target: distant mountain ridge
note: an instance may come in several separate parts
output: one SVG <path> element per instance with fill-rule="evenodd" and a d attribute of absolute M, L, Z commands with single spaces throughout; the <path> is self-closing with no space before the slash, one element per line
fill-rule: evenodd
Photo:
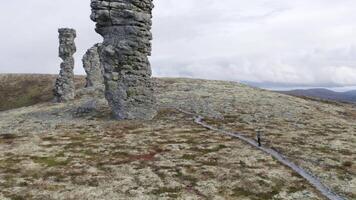
<path fill-rule="evenodd" d="M 343 102 L 356 103 L 356 90 L 353 90 L 345 92 L 337 92 L 323 88 L 317 88 L 313 89 L 301 89 L 286 91 L 278 91 L 281 93 L 296 96 L 309 97 L 327 100 L 338 101 Z"/>

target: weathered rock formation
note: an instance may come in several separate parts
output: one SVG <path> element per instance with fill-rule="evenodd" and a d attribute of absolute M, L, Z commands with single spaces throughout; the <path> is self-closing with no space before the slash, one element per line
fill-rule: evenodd
<path fill-rule="evenodd" d="M 151 32 L 153 3 L 152 0 L 91 0 L 92 13 L 91 19 L 96 22 L 96 31 L 104 37 L 103 45 L 100 51 L 101 63 L 104 69 L 104 79 L 106 90 L 105 95 L 113 111 L 115 118 L 120 119 L 150 119 L 156 114 L 155 105 L 155 99 L 153 93 L 153 87 L 151 79 L 151 69 L 148 57 L 151 51 L 151 45 L 150 41 L 152 38 Z"/>
<path fill-rule="evenodd" d="M 96 44 L 91 48 L 89 49 L 83 57 L 82 62 L 83 62 L 83 66 L 87 75 L 86 80 L 86 86 L 84 87 L 100 87 L 104 84 L 103 69 L 100 62 L 100 58 L 98 50 L 100 48 L 101 44 Z"/>
<path fill-rule="evenodd" d="M 74 74 L 73 70 L 74 68 L 74 59 L 73 55 L 76 51 L 76 48 L 74 40 L 76 37 L 76 30 L 67 28 L 63 28 L 58 30 L 59 34 L 59 56 L 63 61 L 60 66 L 60 72 L 59 76 L 56 81 L 55 85 L 54 94 L 56 102 L 63 102 L 74 99 L 75 95 L 75 91 Z"/>

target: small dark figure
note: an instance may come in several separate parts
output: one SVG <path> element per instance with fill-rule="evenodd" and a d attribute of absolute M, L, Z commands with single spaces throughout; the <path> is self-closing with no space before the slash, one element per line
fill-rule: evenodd
<path fill-rule="evenodd" d="M 262 146 L 261 141 L 261 132 L 257 132 L 257 138 L 258 146 L 261 147 Z"/>

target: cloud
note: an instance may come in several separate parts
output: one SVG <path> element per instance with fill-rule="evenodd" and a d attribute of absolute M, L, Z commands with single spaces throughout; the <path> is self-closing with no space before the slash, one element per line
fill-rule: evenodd
<path fill-rule="evenodd" d="M 264 83 L 307 85 L 356 85 L 356 79 L 355 73 L 356 67 L 355 45 L 356 41 L 356 27 L 353 22 L 356 18 L 353 8 L 356 2 L 346 0 L 342 1 L 320 0 L 309 1 L 305 0 L 296 1 L 258 0 L 245 1 L 239 0 L 232 1 L 208 1 L 212 4 L 200 6 L 198 1 L 189 2 L 190 6 L 184 7 L 182 15 L 185 19 L 180 21 L 177 9 L 170 15 L 168 11 L 162 20 L 159 15 L 155 19 L 154 34 L 160 41 L 154 44 L 154 55 L 152 59 L 155 76 L 172 76 L 183 75 L 187 76 L 214 79 L 235 80 Z M 182 23 L 176 28 L 174 23 L 169 25 L 169 21 L 173 22 L 178 21 Z M 167 0 L 166 3 L 173 7 L 174 1 Z M 199 7 L 198 14 L 194 11 Z M 163 33 L 159 30 L 167 30 Z M 162 41 L 158 38 L 166 38 Z"/>
<path fill-rule="evenodd" d="M 250 82 L 296 85 L 310 85 L 314 86 L 323 85 L 331 86 L 348 85 L 356 85 L 356 35 L 355 14 L 356 0 L 302 0 L 296 1 L 274 0 L 203 0 L 155 0 L 153 53 L 151 59 L 154 76 L 185 76 L 201 78 L 245 81 Z M 95 43 L 101 41 L 101 37 L 94 32 L 94 23 L 89 20 L 90 13 L 89 2 L 85 0 L 78 0 L 74 1 L 64 0 L 55 2 L 44 0 L 35 0 L 27 1 L 14 0 L 4 2 L 0 8 L 2 29 L 0 36 L 1 45 L 0 52 L 0 73 L 18 72 L 53 73 L 58 73 L 60 60 L 57 55 L 58 42 L 57 27 L 72 27 L 77 29 L 78 35 L 77 41 L 78 51 L 76 55 L 76 73 L 83 73 L 80 60 L 85 51 Z"/>
<path fill-rule="evenodd" d="M 1 15 L 0 19 L 0 23 L 2 27 L 0 34 L 1 47 L 0 50 L 0 73 L 58 73 L 60 60 L 58 56 L 58 34 L 57 29 L 61 27 L 72 27 L 76 29 L 78 34 L 76 41 L 78 50 L 75 55 L 76 61 L 76 72 L 80 74 L 84 72 L 81 66 L 81 57 L 87 49 L 97 42 L 101 41 L 101 37 L 94 32 L 94 23 L 90 21 L 89 17 L 90 13 L 90 6 L 88 1 L 84 0 L 77 0 L 73 1 L 65 0 L 58 1 L 38 0 L 31 0 L 25 1 L 21 0 L 3 1 L 0 11 Z"/>

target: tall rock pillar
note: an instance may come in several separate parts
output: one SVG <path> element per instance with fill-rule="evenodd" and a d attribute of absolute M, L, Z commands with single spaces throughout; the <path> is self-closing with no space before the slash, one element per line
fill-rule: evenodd
<path fill-rule="evenodd" d="M 59 76 L 56 81 L 55 85 L 54 94 L 56 102 L 63 102 L 68 101 L 74 99 L 75 95 L 74 71 L 74 58 L 73 56 L 76 51 L 76 48 L 74 40 L 76 37 L 76 30 L 67 28 L 62 28 L 58 30 L 59 34 L 59 56 L 63 61 L 60 66 L 60 72 Z"/>
<path fill-rule="evenodd" d="M 151 52 L 151 38 L 152 13 L 153 5 L 152 0 L 91 0 L 91 6 L 92 10 L 91 19 L 96 22 L 96 30 L 104 39 L 100 52 L 101 63 L 104 69 L 104 79 L 106 90 L 105 95 L 112 109 L 115 118 L 120 119 L 151 119 L 156 115 L 155 102 L 151 77 L 151 69 L 148 57 Z"/>

